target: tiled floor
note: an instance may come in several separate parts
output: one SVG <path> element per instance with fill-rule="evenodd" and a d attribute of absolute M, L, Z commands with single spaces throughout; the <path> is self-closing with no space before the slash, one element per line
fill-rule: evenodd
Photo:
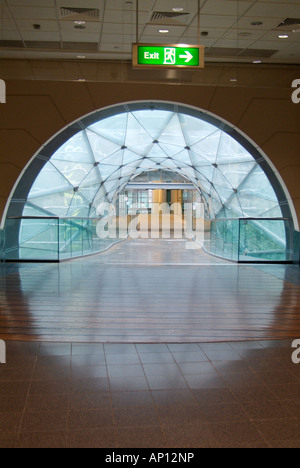
<path fill-rule="evenodd" d="M 0 447 L 45 447 L 162 448 L 234 447 L 300 447 L 300 366 L 292 363 L 292 340 L 194 344 L 87 344 L 7 342 L 7 364 L 0 365 Z"/>

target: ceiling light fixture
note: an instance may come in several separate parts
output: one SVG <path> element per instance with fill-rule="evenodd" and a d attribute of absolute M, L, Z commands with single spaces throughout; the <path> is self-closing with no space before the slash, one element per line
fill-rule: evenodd
<path fill-rule="evenodd" d="M 170 32 L 170 30 L 168 29 L 161 29 L 160 28 L 159 33 L 164 34 L 166 34 Z"/>
<path fill-rule="evenodd" d="M 278 38 L 281 39 L 285 39 L 289 38 L 289 35 L 285 34 L 282 34 L 278 35 Z"/>
<path fill-rule="evenodd" d="M 251 63 L 256 64 L 261 64 L 262 62 L 262 60 L 255 60 Z"/>
<path fill-rule="evenodd" d="M 77 29 L 85 29 L 86 27 L 86 23 L 85 21 L 81 21 L 77 20 L 75 21 L 74 22 L 74 27 Z"/>
<path fill-rule="evenodd" d="M 184 11 L 184 8 L 182 7 L 176 7 L 172 8 L 172 11 L 176 12 L 180 12 Z"/>

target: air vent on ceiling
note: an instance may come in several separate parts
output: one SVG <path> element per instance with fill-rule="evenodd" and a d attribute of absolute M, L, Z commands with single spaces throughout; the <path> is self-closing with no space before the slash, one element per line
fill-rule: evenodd
<path fill-rule="evenodd" d="M 176 26 L 180 25 L 187 24 L 187 20 L 189 17 L 189 13 L 181 12 L 157 12 L 157 11 L 152 14 L 149 24 L 162 25 L 172 25 Z M 185 20 L 185 21 L 180 21 L 180 19 Z"/>
<path fill-rule="evenodd" d="M 296 26 L 300 27 L 300 19 L 294 18 L 287 18 L 278 25 L 275 29 L 275 30 L 286 31 L 292 31 L 295 27 Z"/>
<path fill-rule="evenodd" d="M 98 9 L 85 8 L 69 7 L 61 7 L 60 12 L 61 10 L 61 19 L 65 21 L 99 21 L 100 19 L 100 10 Z"/>

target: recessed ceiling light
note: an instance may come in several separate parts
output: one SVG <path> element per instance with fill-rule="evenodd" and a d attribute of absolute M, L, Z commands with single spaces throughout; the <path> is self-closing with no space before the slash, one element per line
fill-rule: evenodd
<path fill-rule="evenodd" d="M 230 81 L 233 82 L 237 82 L 238 81 L 237 78 L 231 78 Z"/>
<path fill-rule="evenodd" d="M 296 29 L 293 29 L 292 32 L 295 33 L 300 33 L 300 28 Z"/>
<path fill-rule="evenodd" d="M 184 8 L 182 7 L 176 7 L 172 8 L 172 11 L 176 12 L 180 12 L 184 11 Z"/>
<path fill-rule="evenodd" d="M 168 29 L 161 29 L 160 28 L 159 33 L 164 34 L 166 34 L 170 32 L 170 30 Z"/>
<path fill-rule="evenodd" d="M 84 59 L 87 57 L 84 55 L 77 55 L 77 58 L 80 59 Z"/>
<path fill-rule="evenodd" d="M 261 64 L 262 62 L 262 60 L 255 60 L 254 59 L 253 64 Z"/>
<path fill-rule="evenodd" d="M 285 34 L 282 34 L 278 35 L 278 38 L 282 39 L 286 39 L 289 38 L 289 35 Z"/>

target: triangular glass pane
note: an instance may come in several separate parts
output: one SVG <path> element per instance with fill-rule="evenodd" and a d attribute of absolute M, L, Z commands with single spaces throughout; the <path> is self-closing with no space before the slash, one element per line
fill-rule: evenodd
<path fill-rule="evenodd" d="M 90 203 L 92 203 L 95 197 L 98 192 L 100 187 L 100 183 L 98 184 L 97 184 L 89 186 L 84 186 L 80 187 L 79 192 L 85 199 L 90 201 Z"/>
<path fill-rule="evenodd" d="M 166 156 L 170 157 L 175 158 L 177 154 L 182 152 L 183 149 L 182 146 L 180 146 L 168 144 L 159 143 L 159 146 L 162 150 Z"/>
<path fill-rule="evenodd" d="M 214 188 L 218 194 L 218 195 L 222 201 L 223 204 L 225 204 L 229 198 L 233 195 L 233 190 L 229 187 L 221 186 L 223 185 L 214 184 Z"/>
<path fill-rule="evenodd" d="M 214 168 L 213 176 L 212 177 L 212 181 L 214 185 L 218 185 L 232 190 L 233 187 L 232 186 L 229 182 L 223 175 L 219 170 L 218 168 Z"/>
<path fill-rule="evenodd" d="M 192 169 L 194 168 L 186 167 L 184 168 L 180 168 L 182 169 L 178 172 L 181 174 L 182 174 L 190 179 L 197 180 L 195 173 L 196 172 Z"/>
<path fill-rule="evenodd" d="M 142 170 L 142 172 L 155 168 L 156 164 L 151 160 L 147 158 L 146 157 L 139 165 L 139 170 Z"/>
<path fill-rule="evenodd" d="M 84 130 L 75 135 L 71 138 L 57 150 L 55 154 L 52 156 L 51 161 L 53 162 L 57 160 L 78 162 L 83 164 L 86 163 L 94 164 L 94 158 Z"/>
<path fill-rule="evenodd" d="M 106 181 L 104 185 L 105 187 L 106 192 L 111 195 L 112 194 L 116 193 L 120 185 L 120 181 Z"/>
<path fill-rule="evenodd" d="M 48 161 L 37 177 L 34 183 L 28 196 L 30 200 L 38 196 L 43 196 L 50 195 L 54 193 L 72 189 L 73 187 L 63 175 Z"/>
<path fill-rule="evenodd" d="M 159 142 L 162 143 L 171 144 L 183 147 L 183 148 L 188 145 L 187 144 L 185 140 L 179 120 L 178 116 L 179 115 L 175 114 L 167 126 L 163 131 L 160 137 L 159 138 Z"/>
<path fill-rule="evenodd" d="M 117 172 L 118 168 L 117 166 L 108 165 L 102 164 L 101 163 L 98 167 L 100 172 L 101 177 L 103 181 L 107 179 L 109 177 L 116 172 Z"/>
<path fill-rule="evenodd" d="M 253 161 L 253 158 L 244 147 L 233 138 L 229 135 L 224 132 L 222 132 L 218 154 L 217 159 L 217 163 L 220 164 L 224 163 L 245 162 Z"/>
<path fill-rule="evenodd" d="M 75 187 L 79 186 L 81 181 L 87 176 L 92 169 L 93 169 L 94 165 L 89 164 L 85 163 L 77 162 L 76 163 L 68 161 L 54 160 L 56 161 L 52 161 L 55 166 L 62 175 Z"/>
<path fill-rule="evenodd" d="M 136 153 L 126 149 L 125 151 L 124 149 L 123 161 L 123 165 L 125 165 L 138 166 L 139 164 L 142 160 Z"/>
<path fill-rule="evenodd" d="M 215 167 L 211 165 L 209 166 L 203 166 L 195 168 L 199 171 L 199 173 L 203 176 L 210 181 L 212 181 L 213 176 L 215 168 L 213 168 Z"/>
<path fill-rule="evenodd" d="M 124 178 L 131 177 L 135 173 L 136 169 L 135 167 L 128 166 L 124 166 L 121 171 L 121 177 L 126 177 Z"/>
<path fill-rule="evenodd" d="M 274 207 L 278 206 L 276 202 L 258 197 L 254 195 L 247 193 L 238 193 L 238 197 L 243 209 L 245 216 L 254 217 L 258 217 L 263 215 L 267 211 L 274 208 Z"/>
<path fill-rule="evenodd" d="M 278 203 L 277 197 L 266 175 L 262 169 L 257 165 L 256 167 L 250 174 L 242 184 L 241 184 L 239 192 L 243 194 L 251 193 L 253 195 L 273 201 Z"/>
<path fill-rule="evenodd" d="M 172 159 L 177 162 L 182 162 L 186 164 L 187 165 L 192 165 L 191 159 L 188 150 L 183 150 L 175 155 Z"/>
<path fill-rule="evenodd" d="M 241 205 L 238 197 L 235 194 L 231 196 L 231 197 L 225 205 L 228 216 L 228 217 L 233 218 L 238 218 L 244 216 L 244 213 L 241 207 Z"/>
<path fill-rule="evenodd" d="M 128 116 L 126 135 L 125 145 L 137 152 L 141 154 L 145 154 L 149 149 L 153 143 L 153 139 L 145 130 L 134 116 L 133 114 L 129 113 Z"/>
<path fill-rule="evenodd" d="M 93 152 L 94 158 L 96 162 L 100 162 L 108 156 L 120 150 L 120 145 L 113 142 L 104 138 L 97 134 L 87 129 L 86 132 Z"/>
<path fill-rule="evenodd" d="M 127 121 L 127 113 L 122 113 L 102 120 L 90 126 L 89 129 L 109 140 L 121 146 L 125 144 L 126 131 Z"/>
<path fill-rule="evenodd" d="M 164 159 L 168 157 L 165 153 L 160 147 L 158 144 L 154 144 L 147 155 L 147 158 L 152 158 L 150 159 L 157 158 Z"/>
<path fill-rule="evenodd" d="M 97 182 L 100 186 L 101 180 L 100 173 L 98 169 L 98 167 L 94 167 L 85 178 L 82 182 L 81 181 L 80 187 L 88 186 L 97 184 Z"/>
<path fill-rule="evenodd" d="M 195 167 L 210 166 L 212 166 L 211 162 L 207 159 L 204 158 L 197 153 L 196 153 L 193 151 L 189 151 L 190 158 L 192 163 Z"/>
<path fill-rule="evenodd" d="M 177 166 L 175 162 L 170 159 L 165 159 L 161 164 L 163 168 L 166 168 L 174 170 L 176 169 L 177 171 Z"/>
<path fill-rule="evenodd" d="M 218 131 L 213 134 L 202 140 L 194 145 L 192 145 L 192 150 L 198 154 L 212 163 L 216 163 L 217 156 L 220 142 L 220 138 L 222 133 L 221 131 Z"/>
<path fill-rule="evenodd" d="M 201 119 L 190 116 L 183 114 L 179 114 L 179 118 L 184 136 L 185 136 L 186 143 L 190 146 L 200 141 L 213 133 L 218 129 L 213 125 L 201 120 Z"/>
<path fill-rule="evenodd" d="M 73 199 L 68 211 L 67 216 L 68 217 L 88 217 L 90 209 L 90 207 L 88 202 L 84 197 L 83 198 L 79 192 L 75 192 L 74 195 Z"/>
<path fill-rule="evenodd" d="M 234 188 L 238 188 L 242 182 L 252 170 L 256 164 L 254 160 L 251 162 L 242 163 L 234 164 L 235 163 L 229 164 L 223 164 L 217 166 L 219 170 Z"/>
<path fill-rule="evenodd" d="M 161 135 L 163 130 L 166 126 L 174 113 L 169 111 L 157 110 L 142 110 L 133 112 L 133 114 L 147 131 L 151 136 L 152 140 L 157 140 Z"/>
<path fill-rule="evenodd" d="M 211 193 L 212 187 L 210 183 L 206 180 L 204 180 L 198 179 L 197 185 L 201 190 L 202 193 L 209 194 Z"/>
<path fill-rule="evenodd" d="M 68 191 L 54 194 L 50 196 L 40 197 L 34 199 L 34 204 L 49 212 L 51 212 L 54 216 L 63 217 L 67 216 L 67 214 L 69 207 L 72 202 L 74 194 L 74 190 Z"/>
<path fill-rule="evenodd" d="M 27 202 L 24 207 L 22 215 L 24 217 L 28 216 L 29 217 L 40 217 L 51 216 L 51 213 L 41 208 L 36 206 L 32 203 L 29 203 Z"/>
<path fill-rule="evenodd" d="M 118 150 L 118 151 L 108 156 L 104 159 L 102 160 L 100 166 L 98 167 L 102 167 L 102 165 L 110 165 L 114 166 L 119 167 L 123 164 L 123 157 L 124 151 L 122 150 Z"/>

